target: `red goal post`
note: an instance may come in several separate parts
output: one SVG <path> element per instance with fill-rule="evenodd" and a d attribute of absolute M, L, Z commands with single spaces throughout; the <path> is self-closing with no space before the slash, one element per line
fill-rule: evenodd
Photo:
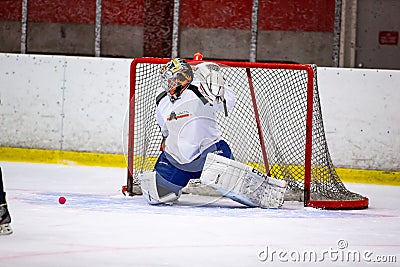
<path fill-rule="evenodd" d="M 368 207 L 368 198 L 349 191 L 341 181 L 333 165 L 328 149 L 323 124 L 317 82 L 317 69 L 315 65 L 307 64 L 294 64 L 224 61 L 213 60 L 217 64 L 221 65 L 225 79 L 233 88 L 237 98 L 235 107 L 227 117 L 216 117 L 224 138 L 230 145 L 236 159 L 276 178 L 286 180 L 289 184 L 287 200 L 303 201 L 305 206 L 328 209 L 360 209 Z M 167 58 L 136 58 L 131 62 L 130 78 L 129 130 L 127 136 L 127 154 L 128 168 L 127 191 L 132 195 L 136 194 L 134 188 L 138 186 L 137 175 L 145 170 L 151 170 L 159 153 L 161 138 L 154 114 L 156 106 L 155 99 L 161 81 L 159 77 L 160 66 L 171 60 Z M 187 60 L 191 64 L 197 64 L 201 61 Z"/>

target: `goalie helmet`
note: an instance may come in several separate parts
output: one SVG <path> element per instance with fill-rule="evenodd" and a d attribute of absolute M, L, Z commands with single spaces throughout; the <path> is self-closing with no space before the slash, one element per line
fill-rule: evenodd
<path fill-rule="evenodd" d="M 160 73 L 161 73 L 162 84 L 163 88 L 169 95 L 172 102 L 176 100 L 188 86 L 189 86 L 193 79 L 193 72 L 191 66 L 184 60 L 180 58 L 175 58 L 162 66 Z"/>

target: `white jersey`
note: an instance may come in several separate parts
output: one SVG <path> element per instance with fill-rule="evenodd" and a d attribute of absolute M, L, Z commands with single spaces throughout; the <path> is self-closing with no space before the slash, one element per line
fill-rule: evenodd
<path fill-rule="evenodd" d="M 216 104 L 215 100 L 212 106 L 209 102 L 204 101 L 200 98 L 190 89 L 185 89 L 179 99 L 171 102 L 168 96 L 161 99 L 157 107 L 156 114 L 156 118 L 164 137 L 167 137 L 165 145 L 165 152 L 172 156 L 179 164 L 186 164 L 191 162 L 199 156 L 203 151 L 222 139 L 220 131 L 215 118 L 216 112 L 225 110 L 223 103 Z M 232 109 L 235 103 L 235 97 L 233 92 L 225 86 L 225 97 L 228 110 Z"/>

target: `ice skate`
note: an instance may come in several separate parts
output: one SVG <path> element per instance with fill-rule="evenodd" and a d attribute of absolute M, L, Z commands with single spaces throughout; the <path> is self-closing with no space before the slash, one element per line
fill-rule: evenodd
<path fill-rule="evenodd" d="M 0 235 L 8 235 L 13 233 L 12 229 L 10 225 L 11 221 L 11 217 L 8 211 L 7 204 L 0 204 Z"/>

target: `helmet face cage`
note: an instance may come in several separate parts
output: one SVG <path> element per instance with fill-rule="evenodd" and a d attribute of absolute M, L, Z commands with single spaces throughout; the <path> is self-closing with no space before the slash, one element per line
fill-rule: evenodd
<path fill-rule="evenodd" d="M 184 90 L 189 86 L 193 79 L 193 72 L 191 67 L 185 60 L 178 58 L 174 58 L 162 67 L 160 72 L 161 76 L 163 89 L 171 96 L 175 99 L 179 97 Z"/>

